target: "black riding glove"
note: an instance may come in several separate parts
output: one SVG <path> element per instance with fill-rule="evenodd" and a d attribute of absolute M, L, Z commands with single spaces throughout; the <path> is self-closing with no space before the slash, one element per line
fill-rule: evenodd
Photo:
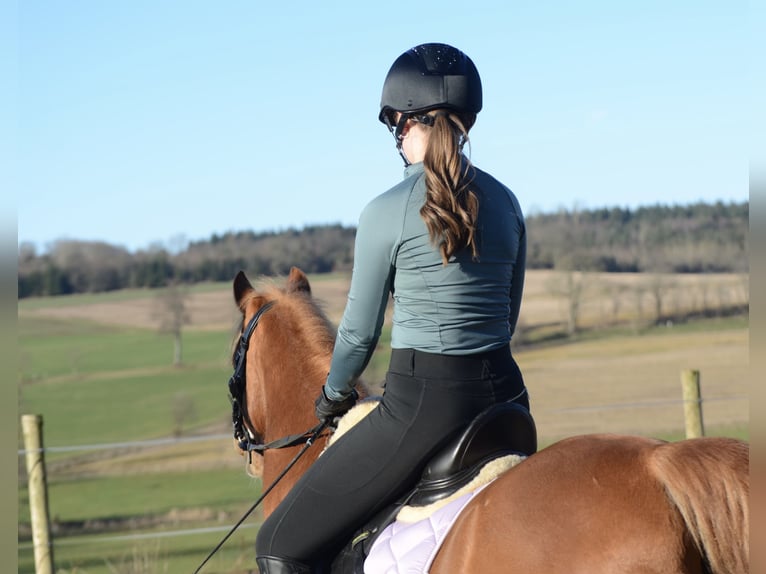
<path fill-rule="evenodd" d="M 351 393 L 342 400 L 338 401 L 327 398 L 324 385 L 320 394 L 315 401 L 315 414 L 320 421 L 332 423 L 334 418 L 343 416 L 349 410 L 354 406 L 358 398 L 358 394 L 355 389 L 351 389 Z"/>

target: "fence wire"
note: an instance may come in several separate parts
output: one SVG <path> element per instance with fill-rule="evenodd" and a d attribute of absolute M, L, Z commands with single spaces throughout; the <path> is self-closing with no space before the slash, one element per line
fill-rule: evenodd
<path fill-rule="evenodd" d="M 33 452 L 39 452 L 54 453 L 105 450 L 135 448 L 147 448 L 157 446 L 175 445 L 187 443 L 201 442 L 224 439 L 231 439 L 233 435 L 227 434 L 218 434 L 214 435 L 204 435 L 188 437 L 174 437 L 137 441 L 77 445 L 71 446 L 45 447 Z M 28 451 L 24 449 L 18 449 L 18 455 L 25 455 Z"/>
<path fill-rule="evenodd" d="M 72 546 L 96 543 L 117 542 L 176 537 L 200 534 L 228 532 L 232 526 L 216 526 L 214 527 L 204 527 L 180 530 L 148 532 L 122 535 L 102 536 L 95 535 L 83 537 L 57 538 L 53 539 L 54 548 L 60 546 Z M 33 549 L 33 541 L 19 543 L 18 548 L 24 550 L 29 550 Z M 259 524 L 250 523 L 239 526 L 238 530 L 245 530 L 257 527 Z"/>

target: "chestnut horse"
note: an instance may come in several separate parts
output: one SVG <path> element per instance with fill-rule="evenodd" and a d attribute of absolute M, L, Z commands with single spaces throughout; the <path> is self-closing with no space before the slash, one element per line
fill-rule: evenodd
<path fill-rule="evenodd" d="M 597 434 L 567 438 L 542 450 L 500 476 L 473 499 L 454 524 L 429 570 L 435 574 L 453 573 L 596 574 L 600 573 L 745 574 L 749 571 L 749 449 L 747 443 L 729 438 L 701 438 L 669 443 L 644 437 Z M 250 337 L 246 353 L 244 411 L 248 436 L 267 442 L 305 431 L 316 425 L 313 405 L 329 369 L 334 340 L 334 329 L 311 296 L 308 279 L 302 271 L 293 267 L 284 288 L 268 286 L 256 291 L 241 271 L 234 281 L 234 295 L 245 326 L 264 305 L 272 302 Z M 285 476 L 265 500 L 264 513 L 268 515 L 321 451 L 327 438 L 321 438 Z M 263 484 L 269 486 L 293 458 L 297 448 L 264 451 Z"/>

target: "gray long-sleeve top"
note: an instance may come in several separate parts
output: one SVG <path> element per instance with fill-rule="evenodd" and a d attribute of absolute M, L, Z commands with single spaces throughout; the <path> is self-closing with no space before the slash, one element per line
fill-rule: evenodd
<path fill-rule="evenodd" d="M 509 344 L 518 318 L 523 290 L 526 254 L 525 223 L 519 203 L 512 191 L 488 174 L 475 168 L 471 189 L 478 195 L 479 211 L 477 226 L 479 258 L 472 261 L 470 249 L 465 249 L 452 256 L 447 265 L 443 265 L 440 253 L 430 240 L 427 228 L 419 213 L 426 195 L 424 167 L 420 162 L 406 167 L 404 181 L 371 201 L 362 212 L 357 229 L 352 278 L 346 307 L 339 327 L 326 387 L 327 396 L 336 401 L 348 393 L 353 380 L 359 376 L 367 365 L 380 335 L 389 294 L 393 295 L 394 303 L 391 347 L 396 348 L 411 348 L 431 353 L 462 355 L 482 352 Z"/>

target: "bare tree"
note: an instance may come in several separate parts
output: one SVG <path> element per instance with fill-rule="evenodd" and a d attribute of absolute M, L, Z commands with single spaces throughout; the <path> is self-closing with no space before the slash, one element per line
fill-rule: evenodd
<path fill-rule="evenodd" d="M 618 324 L 623 304 L 623 299 L 628 291 L 628 287 L 619 283 L 606 280 L 605 284 L 601 289 L 604 296 L 602 313 L 603 317 L 603 321 L 605 325 Z"/>
<path fill-rule="evenodd" d="M 186 304 L 188 294 L 177 282 L 173 281 L 167 287 L 162 290 L 158 296 L 157 301 L 158 318 L 160 323 L 160 332 L 172 334 L 174 343 L 173 366 L 180 366 L 182 363 L 182 332 L 183 326 L 191 322 L 191 316 L 187 309 Z"/>
<path fill-rule="evenodd" d="M 632 321 L 634 331 L 638 332 L 642 329 L 644 320 L 644 307 L 645 285 L 639 283 L 631 289 L 634 303 L 634 315 Z"/>
<path fill-rule="evenodd" d="M 173 436 L 178 437 L 182 436 L 185 427 L 196 420 L 197 416 L 196 404 L 193 397 L 183 391 L 174 395 L 173 400 L 172 408 L 173 420 Z"/>
<path fill-rule="evenodd" d="M 576 334 L 579 328 L 579 319 L 583 295 L 586 286 L 585 275 L 581 272 L 570 270 L 561 270 L 548 284 L 549 293 L 562 297 L 566 306 L 566 331 L 569 336 Z"/>
<path fill-rule="evenodd" d="M 655 320 L 658 324 L 663 321 L 665 313 L 665 302 L 664 300 L 670 286 L 667 276 L 661 273 L 653 273 L 649 278 L 647 282 L 647 289 L 654 301 L 655 315 Z"/>

